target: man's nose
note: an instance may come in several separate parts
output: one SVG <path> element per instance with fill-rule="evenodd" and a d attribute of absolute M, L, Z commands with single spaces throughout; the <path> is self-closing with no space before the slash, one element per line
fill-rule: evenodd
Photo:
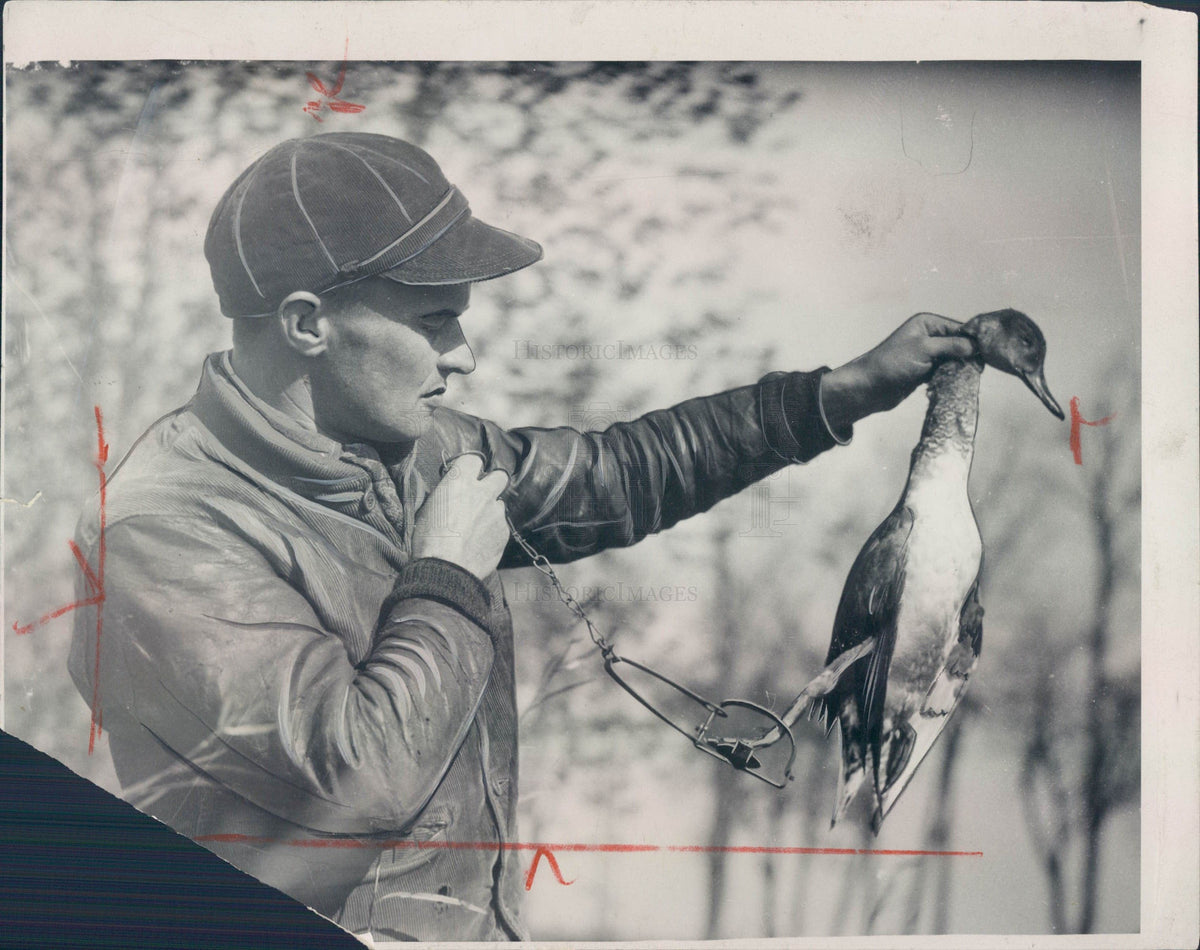
<path fill-rule="evenodd" d="M 438 366 L 444 376 L 453 373 L 470 374 L 476 367 L 476 362 L 471 349 L 462 331 L 461 327 L 456 319 L 452 328 L 448 328 L 449 339 L 447 349 L 443 350 L 438 360 Z"/>

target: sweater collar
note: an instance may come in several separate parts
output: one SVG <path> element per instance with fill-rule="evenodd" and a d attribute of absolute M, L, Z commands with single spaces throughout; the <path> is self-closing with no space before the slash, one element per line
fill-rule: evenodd
<path fill-rule="evenodd" d="M 211 354 L 205 361 L 200 386 L 193 402 L 194 410 L 201 421 L 226 448 L 273 481 L 305 497 L 320 501 L 336 502 L 338 496 L 348 492 L 361 492 L 373 480 L 363 464 L 364 457 L 379 460 L 378 454 L 368 446 L 342 444 L 320 433 L 304 428 L 254 394 L 233 370 L 229 351 Z"/>

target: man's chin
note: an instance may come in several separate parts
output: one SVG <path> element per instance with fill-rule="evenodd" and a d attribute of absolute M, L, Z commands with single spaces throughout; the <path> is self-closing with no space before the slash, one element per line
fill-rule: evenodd
<path fill-rule="evenodd" d="M 406 446 L 415 442 L 428 431 L 432 424 L 432 407 L 407 412 L 403 419 L 374 420 L 368 425 L 358 425 L 348 432 L 336 433 L 328 433 L 344 444 L 363 443 L 379 446 L 384 445 Z"/>
<path fill-rule="evenodd" d="M 388 424 L 378 428 L 386 430 L 386 438 L 375 441 L 386 441 L 392 443 L 410 443 L 414 442 L 426 433 L 432 425 L 432 415 L 436 406 L 422 400 L 417 407 L 404 413 L 403 418 L 390 420 Z"/>

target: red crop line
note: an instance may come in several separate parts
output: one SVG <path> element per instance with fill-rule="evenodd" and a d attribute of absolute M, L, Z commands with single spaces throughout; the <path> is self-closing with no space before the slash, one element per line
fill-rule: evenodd
<path fill-rule="evenodd" d="M 44 614 L 35 621 L 25 625 L 15 621 L 11 627 L 17 635 L 26 635 L 36 628 L 75 610 L 90 606 L 98 606 L 97 634 L 99 636 L 101 621 L 99 615 L 105 596 L 103 581 L 105 553 L 105 515 L 106 481 L 104 466 L 108 457 L 108 445 L 104 442 L 101 413 L 98 406 L 94 407 L 98 434 L 98 451 L 95 463 L 99 472 L 100 496 L 100 529 L 98 569 L 94 571 L 75 542 L 69 539 L 68 544 L 83 574 L 90 596 L 59 607 Z M 89 753 L 93 745 L 89 741 Z"/>
<path fill-rule="evenodd" d="M 196 837 L 196 841 L 203 843 L 237 843 L 259 845 L 281 844 L 296 847 L 358 848 L 433 850 L 523 850 L 548 853 L 557 851 L 603 853 L 706 853 L 857 856 L 862 855 L 898 856 L 983 857 L 983 851 L 924 850 L 908 849 L 866 849 L 772 846 L 727 846 L 590 843 L 452 841 L 435 840 L 338 838 L 280 839 L 239 834 L 210 834 Z"/>
<path fill-rule="evenodd" d="M 97 432 L 97 455 L 95 463 L 98 472 L 99 486 L 99 520 L 98 559 L 95 581 L 98 589 L 97 598 L 94 669 L 93 674 L 93 694 L 91 708 L 91 722 L 89 732 L 88 754 L 92 755 L 96 736 L 102 733 L 102 712 L 100 702 L 100 684 L 101 638 L 103 626 L 103 604 L 105 596 L 106 534 L 106 498 L 107 482 L 105 466 L 108 459 L 109 445 L 105 442 L 101 409 L 97 404 L 94 408 Z"/>
<path fill-rule="evenodd" d="M 44 615 L 32 623 L 23 626 L 14 621 L 13 630 L 18 635 L 26 635 L 37 627 L 77 609 L 102 603 L 103 598 L 100 594 L 74 602 L 58 608 Z"/>
<path fill-rule="evenodd" d="M 90 588 L 93 592 L 93 597 L 101 588 L 100 581 L 83 555 L 80 549 L 73 539 L 69 539 L 68 544 Z"/>

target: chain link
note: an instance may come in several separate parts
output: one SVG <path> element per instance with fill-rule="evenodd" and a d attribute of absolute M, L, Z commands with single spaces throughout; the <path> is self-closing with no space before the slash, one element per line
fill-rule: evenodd
<path fill-rule="evenodd" d="M 597 629 L 582 606 L 562 585 L 548 559 L 534 548 L 517 529 L 506 512 L 506 519 L 512 538 L 530 558 L 534 567 L 550 581 L 560 601 L 584 623 L 591 639 L 605 659 L 606 669 L 619 685 L 662 721 L 687 737 L 696 748 L 781 790 L 793 779 L 792 770 L 796 752 L 795 740 L 788 725 L 772 712 L 756 704 L 738 700 L 728 700 L 718 706 L 666 676 L 642 664 L 618 656 L 613 647 Z M 628 684 L 613 669 L 614 663 L 624 662 L 653 676 L 697 702 L 707 710 L 708 717 L 691 733 L 661 711 Z M 706 735 L 715 717 L 727 717 L 726 709 L 731 706 L 747 707 L 771 719 L 776 728 L 768 730 L 757 741 L 738 738 L 713 738 Z M 790 753 L 781 779 L 775 779 L 761 767 L 754 755 L 757 748 L 773 744 L 786 736 L 790 746 Z"/>
<path fill-rule="evenodd" d="M 591 640 L 607 660 L 614 655 L 614 648 L 600 632 L 579 603 L 563 586 L 553 569 L 548 559 L 533 547 L 516 528 L 506 510 L 505 516 L 511 536 L 530 558 L 534 567 L 548 578 L 555 590 L 560 601 L 572 611 L 585 625 Z M 454 460 L 443 448 L 442 455 L 441 475 L 445 476 Z M 465 453 L 479 455 L 486 467 L 486 460 L 480 452 Z"/>
<path fill-rule="evenodd" d="M 584 623 L 592 641 L 605 657 L 611 656 L 613 648 L 596 627 L 581 605 L 563 586 L 547 558 L 536 550 L 518 531 L 506 514 L 511 536 L 530 558 L 533 564 L 551 583 L 560 601 L 572 611 Z"/>

